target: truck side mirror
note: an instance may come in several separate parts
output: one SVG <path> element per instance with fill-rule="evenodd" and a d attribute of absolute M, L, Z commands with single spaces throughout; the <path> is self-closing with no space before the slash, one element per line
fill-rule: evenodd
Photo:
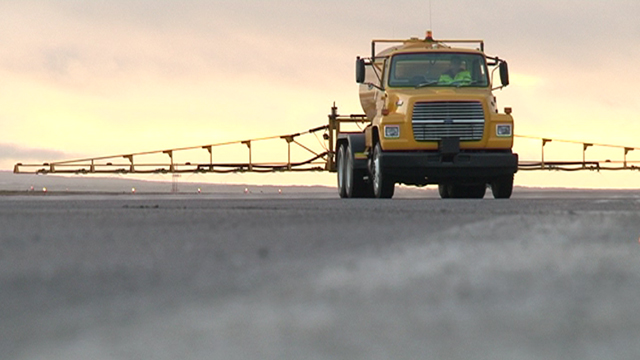
<path fill-rule="evenodd" d="M 501 61 L 499 67 L 500 74 L 502 86 L 505 87 L 509 85 L 509 77 L 508 66 L 506 61 Z"/>
<path fill-rule="evenodd" d="M 364 83 L 365 79 L 365 61 L 359 57 L 357 57 L 356 62 L 356 82 L 360 84 Z"/>

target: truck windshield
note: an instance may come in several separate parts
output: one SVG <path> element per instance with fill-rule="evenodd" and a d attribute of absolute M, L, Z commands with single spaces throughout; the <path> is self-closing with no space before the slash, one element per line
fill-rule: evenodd
<path fill-rule="evenodd" d="M 489 85 L 487 68 L 484 56 L 479 54 L 457 53 L 411 53 L 409 54 L 400 54 L 393 56 L 391 64 L 388 85 L 392 87 L 425 87 L 429 86 L 448 87 L 485 87 Z"/>

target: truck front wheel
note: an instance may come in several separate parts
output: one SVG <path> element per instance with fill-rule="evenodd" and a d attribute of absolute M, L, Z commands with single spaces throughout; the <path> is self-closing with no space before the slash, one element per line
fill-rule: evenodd
<path fill-rule="evenodd" d="M 513 188 L 513 176 L 508 176 L 496 179 L 491 183 L 491 187 L 493 195 L 495 199 L 507 199 L 511 197 Z"/>
<path fill-rule="evenodd" d="M 372 175 L 373 189 L 374 196 L 377 198 L 392 198 L 394 193 L 395 185 L 394 181 L 384 174 L 382 167 L 381 160 L 382 150 L 380 144 L 381 143 L 377 143 L 374 148 L 372 159 L 371 174 Z"/>

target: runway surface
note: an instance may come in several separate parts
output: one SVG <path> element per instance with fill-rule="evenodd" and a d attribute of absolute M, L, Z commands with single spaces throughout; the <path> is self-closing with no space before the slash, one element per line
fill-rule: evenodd
<path fill-rule="evenodd" d="M 512 200 L 440 200 L 431 192 L 388 200 L 341 200 L 332 195 L 158 195 L 0 196 L 0 352 L 3 359 L 491 359 L 637 359 L 640 355 L 640 191 L 543 192 L 516 192 Z"/>

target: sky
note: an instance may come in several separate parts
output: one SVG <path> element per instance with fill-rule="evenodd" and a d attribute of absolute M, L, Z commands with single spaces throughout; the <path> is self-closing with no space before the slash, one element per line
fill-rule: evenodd
<path fill-rule="evenodd" d="M 299 132 L 324 124 L 334 100 L 342 114 L 361 113 L 353 62 L 357 55 L 369 55 L 371 39 L 422 37 L 431 28 L 435 38 L 484 38 L 486 52 L 508 60 L 512 85 L 496 93 L 499 107 L 512 106 L 516 134 L 640 147 L 640 62 L 640 2 L 633 0 L 479 1 L 445 0 L 264 1 L 248 0 L 223 1 L 131 0 L 0 0 L 0 170 L 12 170 L 15 162 L 32 163 L 206 144 Z M 544 172 L 517 173 L 516 184 L 527 186 L 600 187 L 639 187 L 640 171 L 609 174 L 591 172 L 564 174 Z M 207 182 L 274 182 L 333 185 L 335 174 L 277 175 L 206 175 Z M 556 142 L 546 145 L 546 158 L 582 160 L 582 145 L 563 145 Z M 515 149 L 523 160 L 540 160 L 540 141 L 517 139 Z M 588 160 L 622 160 L 622 150 L 588 149 Z M 259 153 L 286 161 L 286 144 L 265 144 Z M 216 158 L 237 160 L 246 156 L 246 149 L 236 147 L 216 154 Z M 629 153 L 629 160 L 640 160 L 640 151 Z"/>

